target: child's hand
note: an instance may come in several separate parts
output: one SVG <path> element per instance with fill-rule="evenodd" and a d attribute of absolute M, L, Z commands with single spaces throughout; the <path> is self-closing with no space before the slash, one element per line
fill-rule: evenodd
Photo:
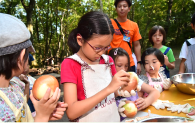
<path fill-rule="evenodd" d="M 172 83 L 169 78 L 165 79 L 164 78 L 163 87 L 165 89 L 169 89 L 171 87 Z"/>
<path fill-rule="evenodd" d="M 33 104 L 36 111 L 36 115 L 35 120 L 37 122 L 48 122 L 51 114 L 53 112 L 57 105 L 57 102 L 60 97 L 60 89 L 58 88 L 57 87 L 52 97 L 50 98 L 49 99 L 51 90 L 52 89 L 48 88 L 43 98 L 39 101 L 37 101 L 34 97 L 32 91 L 30 97 L 30 98 Z"/>
<path fill-rule="evenodd" d="M 131 97 L 131 95 L 127 90 L 123 91 L 124 90 L 120 89 L 118 91 L 119 96 L 127 97 Z"/>
<path fill-rule="evenodd" d="M 135 102 L 136 105 L 138 109 L 138 111 L 146 108 L 147 104 L 145 99 L 140 97 L 141 98 L 138 98 Z"/>
<path fill-rule="evenodd" d="M 115 74 L 111 82 L 108 86 L 109 90 L 111 93 L 117 91 L 120 87 L 124 85 L 128 85 L 129 80 L 130 82 L 129 76 L 130 78 L 130 74 L 124 71 L 125 70 L 121 70 Z"/>
<path fill-rule="evenodd" d="M 128 99 L 125 98 L 123 99 L 121 99 L 119 103 L 118 108 L 119 114 L 123 117 L 128 117 L 123 113 L 125 109 L 125 108 L 122 107 L 127 103 L 124 102 Z"/>
<path fill-rule="evenodd" d="M 19 79 L 25 83 L 25 84 L 29 84 L 31 82 L 29 82 L 27 77 L 23 74 L 21 74 L 20 76 L 19 74 Z"/>
<path fill-rule="evenodd" d="M 159 84 L 155 85 L 154 84 L 154 88 L 160 92 L 160 94 L 163 90 L 162 86 Z"/>
<path fill-rule="evenodd" d="M 58 102 L 56 108 L 52 114 L 50 115 L 50 119 L 48 120 L 59 120 L 63 117 L 64 113 L 64 111 L 66 111 L 67 106 L 68 108 L 68 104 L 63 102 Z"/>
<path fill-rule="evenodd" d="M 169 58 L 165 55 L 164 54 L 164 59 L 165 63 L 163 63 L 167 66 L 169 62 L 168 59 Z"/>

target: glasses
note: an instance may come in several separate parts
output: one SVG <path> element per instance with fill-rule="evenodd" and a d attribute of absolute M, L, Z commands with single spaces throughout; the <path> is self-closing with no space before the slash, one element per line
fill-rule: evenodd
<path fill-rule="evenodd" d="M 98 47 L 94 47 L 90 44 L 87 42 L 91 47 L 93 50 L 94 48 L 94 52 L 95 51 L 98 53 L 102 51 L 102 50 L 106 51 L 110 49 L 112 47 L 110 45 L 106 47 L 102 48 Z"/>

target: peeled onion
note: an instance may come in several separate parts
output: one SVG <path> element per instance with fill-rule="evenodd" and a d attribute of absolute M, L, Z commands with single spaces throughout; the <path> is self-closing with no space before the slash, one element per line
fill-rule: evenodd
<path fill-rule="evenodd" d="M 129 81 L 128 85 L 124 86 L 121 88 L 124 92 L 126 89 L 130 94 L 131 92 L 131 90 L 135 90 L 137 88 L 138 82 L 139 81 L 138 78 L 137 74 L 134 72 L 128 72 L 130 75 L 130 83 Z"/>
<path fill-rule="evenodd" d="M 59 88 L 59 84 L 58 81 L 54 76 L 50 75 L 44 75 L 40 77 L 35 81 L 35 82 L 32 89 L 33 96 L 38 100 L 40 100 L 45 94 L 48 88 L 49 88 L 51 89 L 50 96 L 51 97 L 55 91 L 58 86 Z"/>
<path fill-rule="evenodd" d="M 126 116 L 130 118 L 134 117 L 137 113 L 137 107 L 134 102 L 130 101 L 126 100 L 128 101 L 125 101 L 126 104 L 122 107 L 125 108 L 125 111 L 123 112 Z"/>

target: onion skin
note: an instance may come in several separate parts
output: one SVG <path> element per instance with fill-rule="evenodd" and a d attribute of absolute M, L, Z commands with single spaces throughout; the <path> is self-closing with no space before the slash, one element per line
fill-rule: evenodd
<path fill-rule="evenodd" d="M 58 81 L 54 76 L 50 75 L 44 75 L 40 77 L 35 81 L 35 82 L 32 89 L 33 96 L 38 100 L 40 100 L 45 94 L 48 88 L 52 89 L 51 90 L 50 97 L 52 96 L 58 86 L 59 89 L 59 85 Z"/>
<path fill-rule="evenodd" d="M 128 72 L 130 75 L 130 82 L 128 83 L 129 84 L 123 87 L 122 88 L 123 91 L 128 90 L 126 91 L 131 92 L 131 90 L 135 90 L 137 88 L 138 82 L 139 81 L 138 78 L 137 74 L 134 72 Z"/>
<path fill-rule="evenodd" d="M 125 110 L 123 113 L 129 118 L 130 118 L 134 117 L 137 113 L 137 107 L 134 102 L 126 100 L 128 101 L 124 102 L 127 103 L 122 107 L 126 109 Z"/>

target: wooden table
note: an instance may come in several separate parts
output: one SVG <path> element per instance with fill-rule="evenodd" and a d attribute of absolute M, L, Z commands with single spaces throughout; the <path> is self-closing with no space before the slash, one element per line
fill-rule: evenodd
<path fill-rule="evenodd" d="M 185 94 L 177 90 L 177 89 L 174 84 L 169 88 L 171 89 L 167 90 L 166 90 L 162 92 L 159 99 L 162 100 L 169 100 L 169 102 L 173 102 L 175 104 L 179 104 L 183 105 L 184 104 L 189 103 L 190 105 L 195 107 L 195 95 L 191 95 Z M 152 114 L 155 114 L 167 116 L 175 116 L 186 117 L 186 114 L 184 113 L 180 113 L 168 111 L 167 109 L 162 109 L 164 110 L 160 109 L 158 110 L 153 107 L 154 106 L 149 106 L 149 107 L 142 111 L 147 112 L 148 112 L 149 108 L 150 109 Z"/>

